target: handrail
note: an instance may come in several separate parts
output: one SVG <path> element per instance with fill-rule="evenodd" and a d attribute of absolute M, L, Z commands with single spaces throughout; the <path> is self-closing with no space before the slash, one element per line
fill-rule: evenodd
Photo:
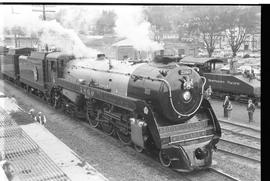
<path fill-rule="evenodd" d="M 202 76 L 201 76 L 204 80 L 202 87 L 202 90 L 200 102 L 197 108 L 191 113 L 187 114 L 183 114 L 177 111 L 173 103 L 171 89 L 171 87 L 167 80 L 163 79 L 158 79 L 161 81 L 165 82 L 165 83 L 167 86 L 169 90 L 169 97 L 171 105 L 173 109 L 180 117 L 187 116 L 187 117 L 190 116 L 196 112 L 199 108 L 201 104 L 203 99 L 203 95 L 204 87 L 206 82 L 206 78 Z"/>

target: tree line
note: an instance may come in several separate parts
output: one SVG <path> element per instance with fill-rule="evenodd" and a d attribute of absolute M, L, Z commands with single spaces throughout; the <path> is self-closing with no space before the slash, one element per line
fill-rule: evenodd
<path fill-rule="evenodd" d="M 243 42 L 244 42 L 248 34 L 253 34 L 260 30 L 260 26 L 261 10 L 260 6 L 145 6 L 144 11 L 145 20 L 151 23 L 153 33 L 170 32 L 176 32 L 181 37 L 193 37 L 203 42 L 206 48 L 209 57 L 211 57 L 214 51 L 220 36 L 225 36 L 230 46 L 234 56 L 235 56 Z M 115 22 L 117 17 L 114 11 L 104 10 L 93 26 L 85 30 L 91 29 L 91 33 L 101 35 L 114 33 Z M 5 31 L 6 34 L 12 34 L 16 37 L 24 35 L 24 31 L 18 27 L 13 27 L 12 31 Z M 59 16 L 61 13 L 52 18 L 61 22 Z M 86 34 L 90 34 L 86 31 L 81 31 L 78 33 Z"/>

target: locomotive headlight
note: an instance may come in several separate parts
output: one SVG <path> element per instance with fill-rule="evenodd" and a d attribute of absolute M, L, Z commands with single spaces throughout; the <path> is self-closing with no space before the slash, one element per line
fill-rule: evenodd
<path fill-rule="evenodd" d="M 191 96 L 191 95 L 190 91 L 186 91 L 183 93 L 183 97 L 185 101 L 186 101 L 190 100 Z"/>

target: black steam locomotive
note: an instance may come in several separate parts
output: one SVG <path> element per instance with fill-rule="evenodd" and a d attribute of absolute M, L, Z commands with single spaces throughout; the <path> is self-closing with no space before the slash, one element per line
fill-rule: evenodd
<path fill-rule="evenodd" d="M 106 134 L 117 135 L 120 141 L 128 145 L 132 144 L 137 151 L 141 152 L 145 149 L 157 154 L 162 165 L 181 171 L 189 171 L 210 167 L 212 160 L 212 153 L 221 136 L 221 129 L 219 123 L 211 106 L 203 96 L 204 87 L 206 80 L 195 71 L 187 66 L 181 66 L 173 61 L 170 57 L 155 57 L 159 61 L 146 62 L 142 61 L 134 62 L 111 60 L 100 54 L 97 58 L 77 59 L 72 55 L 65 54 L 61 52 L 35 52 L 28 48 L 23 49 L 10 49 L 7 54 L 1 56 L 1 72 L 4 78 L 16 83 L 27 91 L 40 97 L 56 108 L 60 108 L 74 116 L 85 114 L 87 119 L 92 127 L 102 129 Z"/>

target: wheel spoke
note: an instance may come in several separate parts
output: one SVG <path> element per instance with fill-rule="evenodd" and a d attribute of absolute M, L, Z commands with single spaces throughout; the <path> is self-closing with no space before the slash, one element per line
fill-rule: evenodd
<path fill-rule="evenodd" d="M 127 135 L 120 131 L 120 129 L 116 129 L 118 130 L 116 132 L 119 139 L 124 145 L 130 145 L 131 143 L 131 138 L 129 134 L 127 134 Z"/>
<path fill-rule="evenodd" d="M 171 161 L 168 156 L 169 155 L 167 155 L 161 150 L 159 153 L 159 159 L 161 163 L 164 167 L 170 167 L 171 163 Z"/>
<path fill-rule="evenodd" d="M 86 114 L 86 118 L 90 125 L 95 128 L 99 126 L 99 122 L 97 118 L 96 113 L 94 113 L 94 116 L 92 112 L 91 114 L 89 110 L 87 110 Z"/>
<path fill-rule="evenodd" d="M 103 130 L 106 134 L 111 135 L 114 133 L 114 128 L 113 124 L 109 123 L 111 122 L 107 123 L 103 122 L 102 121 L 101 126 Z"/>

